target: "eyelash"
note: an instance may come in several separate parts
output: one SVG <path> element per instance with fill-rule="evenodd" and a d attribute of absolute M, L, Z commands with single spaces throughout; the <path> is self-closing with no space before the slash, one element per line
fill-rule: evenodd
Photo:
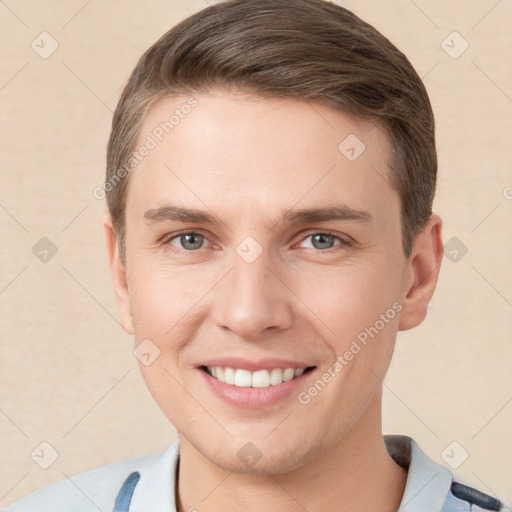
<path fill-rule="evenodd" d="M 325 235 L 333 237 L 340 242 L 340 243 L 330 248 L 326 249 L 307 248 L 319 253 L 332 253 L 343 247 L 350 247 L 354 245 L 350 240 L 343 238 L 337 233 L 330 231 L 316 231 L 310 233 L 301 239 L 299 243 L 303 242 L 309 238 L 318 235 Z M 163 240 L 163 245 L 171 246 L 171 241 L 179 238 L 184 235 L 191 234 L 202 236 L 206 240 L 208 240 L 206 236 L 196 231 L 190 230 L 192 231 L 184 231 L 173 234 Z M 203 247 L 193 250 L 180 249 L 176 248 L 179 252 L 186 253 L 194 253 L 199 251 Z"/>

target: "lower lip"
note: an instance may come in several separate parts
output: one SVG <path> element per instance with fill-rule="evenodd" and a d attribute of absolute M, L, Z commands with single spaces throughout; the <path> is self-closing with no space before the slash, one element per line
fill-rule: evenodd
<path fill-rule="evenodd" d="M 240 387 L 224 383 L 211 376 L 205 370 L 199 369 L 198 370 L 213 393 L 231 405 L 252 409 L 260 409 L 274 405 L 293 394 L 296 396 L 298 388 L 302 386 L 306 378 L 313 373 L 315 369 L 310 370 L 297 377 L 277 385 L 273 385 L 263 388 Z"/>

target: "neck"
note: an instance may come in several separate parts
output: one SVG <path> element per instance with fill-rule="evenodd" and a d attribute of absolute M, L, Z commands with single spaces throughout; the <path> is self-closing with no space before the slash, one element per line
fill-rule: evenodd
<path fill-rule="evenodd" d="M 248 512 L 254 512 L 266 509 L 278 512 L 293 512 L 297 511 L 322 512 L 336 511 L 342 508 L 353 512 L 364 511 L 395 512 L 399 508 L 405 487 L 407 472 L 393 460 L 387 451 L 381 429 L 381 390 L 376 395 L 354 428 L 338 443 L 292 471 L 275 475 L 245 474 L 226 471 L 212 463 L 191 445 L 186 438 L 180 436 L 180 452 L 176 502 L 178 512 L 219 512 L 242 509 Z"/>

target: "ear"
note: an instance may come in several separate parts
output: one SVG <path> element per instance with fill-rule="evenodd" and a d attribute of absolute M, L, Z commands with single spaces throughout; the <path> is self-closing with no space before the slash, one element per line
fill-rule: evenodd
<path fill-rule="evenodd" d="M 121 316 L 121 326 L 130 334 L 134 333 L 126 274 L 125 268 L 120 258 L 114 229 L 110 213 L 107 212 L 104 217 L 103 224 L 103 231 L 106 245 L 111 276 L 117 301 Z"/>
<path fill-rule="evenodd" d="M 443 255 L 443 248 L 441 235 L 442 221 L 438 215 L 432 215 L 423 230 L 417 236 L 408 262 L 409 270 L 409 278 L 405 292 L 406 296 L 402 301 L 402 309 L 399 324 L 399 330 L 408 330 L 420 324 L 426 316 L 428 303 L 433 295 L 437 282 Z"/>

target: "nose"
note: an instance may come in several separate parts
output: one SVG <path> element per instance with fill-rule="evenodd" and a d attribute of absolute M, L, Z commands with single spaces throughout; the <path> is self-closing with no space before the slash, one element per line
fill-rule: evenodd
<path fill-rule="evenodd" d="M 214 322 L 222 329 L 231 331 L 240 338 L 253 341 L 264 338 L 270 332 L 288 328 L 292 322 L 292 309 L 290 301 L 291 293 L 283 282 L 283 278 L 276 276 L 277 272 L 270 268 L 266 257 L 263 253 L 256 261 L 249 263 L 235 255 L 231 271 L 214 290 L 214 298 L 212 306 L 212 314 Z"/>

